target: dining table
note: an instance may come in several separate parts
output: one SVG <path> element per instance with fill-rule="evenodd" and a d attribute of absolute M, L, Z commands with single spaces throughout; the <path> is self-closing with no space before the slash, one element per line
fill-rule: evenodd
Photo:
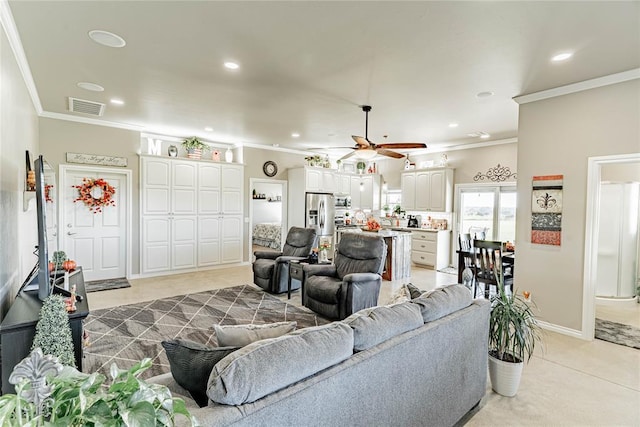
<path fill-rule="evenodd" d="M 474 255 L 476 252 L 474 247 L 469 251 L 457 250 L 456 252 L 458 255 L 458 283 L 463 283 L 462 278 L 463 272 L 465 268 L 465 264 L 464 262 L 465 256 Z M 501 258 L 503 266 L 503 270 L 508 267 L 512 276 L 514 275 L 515 263 L 515 251 L 509 252 L 502 252 Z"/>

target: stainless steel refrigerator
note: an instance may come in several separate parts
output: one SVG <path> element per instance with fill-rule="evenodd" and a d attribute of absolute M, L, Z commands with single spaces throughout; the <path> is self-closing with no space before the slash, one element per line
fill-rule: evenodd
<path fill-rule="evenodd" d="M 319 236 L 333 239 L 335 223 L 335 214 L 334 199 L 332 194 L 318 193 L 306 193 L 305 216 L 305 227 L 316 226 L 319 228 Z"/>

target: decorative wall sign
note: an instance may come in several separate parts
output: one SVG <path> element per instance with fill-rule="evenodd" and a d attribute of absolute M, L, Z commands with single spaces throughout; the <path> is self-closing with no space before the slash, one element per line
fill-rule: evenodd
<path fill-rule="evenodd" d="M 104 155 L 84 154 L 66 152 L 66 160 L 68 163 L 89 164 L 106 166 L 110 166 L 127 167 L 127 158 L 123 157 L 109 156 Z"/>
<path fill-rule="evenodd" d="M 534 176 L 532 186 L 532 221 L 531 242 L 537 244 L 543 244 L 560 246 L 561 242 L 562 199 L 563 191 L 563 175 L 550 175 L 546 176 Z"/>
<path fill-rule="evenodd" d="M 517 179 L 517 174 L 511 172 L 509 167 L 498 164 L 497 163 L 497 167 L 489 168 L 485 174 L 482 174 L 482 172 L 478 172 L 474 177 L 474 181 L 482 181 L 486 179 L 495 182 L 501 182 L 505 181 L 510 178 Z"/>

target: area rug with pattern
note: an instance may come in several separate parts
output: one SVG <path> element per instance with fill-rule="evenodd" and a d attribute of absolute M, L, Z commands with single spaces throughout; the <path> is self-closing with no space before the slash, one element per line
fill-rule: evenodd
<path fill-rule="evenodd" d="M 100 372 L 108 376 L 109 368 L 115 362 L 119 368 L 128 368 L 145 357 L 152 358 L 153 366 L 141 376 L 146 378 L 167 372 L 171 369 L 160 341 L 176 338 L 189 340 L 212 346 L 217 344 L 213 325 L 247 324 L 251 323 L 258 324 L 286 321 L 296 321 L 298 329 L 330 323 L 330 321 L 303 307 L 297 307 L 263 291 L 252 285 L 243 285 L 233 287 L 184 295 L 106 309 L 93 310 L 86 319 L 84 328 L 88 335 L 88 346 L 84 348 L 83 372 Z"/>
<path fill-rule="evenodd" d="M 630 347 L 640 349 L 640 329 L 632 326 L 596 318 L 595 334 L 595 338 L 621 345 Z"/>
<path fill-rule="evenodd" d="M 106 290 L 125 288 L 132 287 L 126 278 L 114 278 L 116 279 L 111 279 L 91 281 L 85 282 L 85 286 L 86 292 L 96 292 Z"/>

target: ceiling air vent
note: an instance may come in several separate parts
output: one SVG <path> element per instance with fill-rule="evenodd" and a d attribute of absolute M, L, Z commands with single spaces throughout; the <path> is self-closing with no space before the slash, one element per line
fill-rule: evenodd
<path fill-rule="evenodd" d="M 95 116 L 103 116 L 106 104 L 70 97 L 68 99 L 68 107 L 71 112 L 80 113 Z"/>

